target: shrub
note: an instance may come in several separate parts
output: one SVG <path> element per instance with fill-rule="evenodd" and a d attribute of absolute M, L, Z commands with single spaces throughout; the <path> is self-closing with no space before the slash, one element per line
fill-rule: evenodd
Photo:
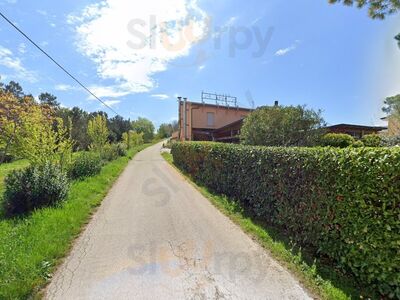
<path fill-rule="evenodd" d="M 367 134 L 362 137 L 362 142 L 363 142 L 365 146 L 370 147 L 380 147 L 382 143 L 382 139 L 379 135 L 375 134 Z"/>
<path fill-rule="evenodd" d="M 351 136 L 347 134 L 333 133 L 329 133 L 324 135 L 321 139 L 321 145 L 323 146 L 327 146 L 338 147 L 343 148 L 351 146 L 355 141 L 355 139 Z"/>
<path fill-rule="evenodd" d="M 360 140 L 358 140 L 354 142 L 351 146 L 351 147 L 358 148 L 363 147 L 365 146 L 363 142 Z"/>
<path fill-rule="evenodd" d="M 101 150 L 100 153 L 101 159 L 105 162 L 109 162 L 114 160 L 118 158 L 119 157 L 116 147 L 110 144 L 106 144 Z"/>
<path fill-rule="evenodd" d="M 96 175 L 96 174 L 100 173 L 102 166 L 102 161 L 100 155 L 93 152 L 81 152 L 78 156 L 74 161 L 71 166 L 69 171 L 69 175 L 71 179 L 79 179 Z"/>
<path fill-rule="evenodd" d="M 382 139 L 382 145 L 388 147 L 400 146 L 400 135 L 396 135 L 398 136 L 383 136 Z"/>
<path fill-rule="evenodd" d="M 66 198 L 69 187 L 68 179 L 65 173 L 63 173 L 59 167 L 50 163 L 45 163 L 41 165 L 31 166 L 25 169 L 14 171 L 7 176 L 5 180 L 5 187 L 3 207 L 7 216 L 13 216 L 27 213 L 38 208 L 54 205 Z"/>
<path fill-rule="evenodd" d="M 117 143 L 119 144 L 111 145 L 116 148 L 117 155 L 120 156 L 126 156 L 127 154 L 127 146 L 123 143 Z"/>
<path fill-rule="evenodd" d="M 240 131 L 240 135 L 241 143 L 248 145 L 281 146 L 314 146 L 324 132 L 323 127 L 326 124 L 321 116 L 321 111 L 315 111 L 304 106 L 289 106 L 285 107 L 281 106 L 264 106 L 258 108 L 249 114 L 244 120 L 243 125 Z"/>
<path fill-rule="evenodd" d="M 288 148 L 258 147 L 212 143 L 195 143 L 175 143 L 172 147 L 174 162 L 178 167 L 189 174 L 198 182 L 218 193 L 224 194 L 238 201 L 242 207 L 264 221 L 285 231 L 287 235 L 302 245 L 322 255 L 330 257 L 339 267 L 353 274 L 363 285 L 372 286 L 383 294 L 392 297 L 400 297 L 400 257 L 399 253 L 400 225 L 398 217 L 400 213 L 400 148 L 349 148 L 345 149 L 327 148 Z"/>

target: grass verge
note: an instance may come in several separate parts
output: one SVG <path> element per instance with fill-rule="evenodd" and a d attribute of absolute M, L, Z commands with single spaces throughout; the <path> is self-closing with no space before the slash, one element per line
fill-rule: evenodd
<path fill-rule="evenodd" d="M 331 266 L 322 264 L 304 256 L 305 252 L 290 246 L 290 241 L 274 228 L 269 227 L 265 224 L 261 224 L 247 215 L 239 205 L 225 196 L 213 194 L 205 187 L 197 185 L 188 175 L 184 174 L 182 175 L 204 196 L 217 208 L 256 240 L 278 261 L 294 274 L 302 284 L 314 295 L 320 299 L 333 299 L 337 300 L 348 299 L 360 299 L 360 293 L 349 278 L 338 276 L 337 271 L 333 270 Z M 166 161 L 172 165 L 175 169 L 182 173 L 173 163 L 173 156 L 169 153 L 163 153 L 162 155 Z"/>
<path fill-rule="evenodd" d="M 80 181 L 76 181 L 72 183 L 67 200 L 57 207 L 46 208 L 38 210 L 24 218 L 5 220 L 0 220 L 0 299 L 25 299 L 38 293 L 50 278 L 52 273 L 62 257 L 68 252 L 74 239 L 78 236 L 90 216 L 101 202 L 115 181 L 134 155 L 151 144 L 146 144 L 131 149 L 126 157 L 121 157 L 105 165 L 99 175 Z"/>

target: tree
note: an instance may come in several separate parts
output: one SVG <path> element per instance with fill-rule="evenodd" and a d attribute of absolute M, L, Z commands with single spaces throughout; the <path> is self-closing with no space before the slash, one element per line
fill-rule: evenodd
<path fill-rule="evenodd" d="M 63 169 L 70 160 L 72 151 L 72 145 L 73 143 L 68 134 L 67 128 L 65 127 L 62 119 L 55 117 L 51 109 L 44 108 L 34 104 L 29 111 L 29 113 L 24 113 L 21 117 L 21 127 L 16 136 L 15 143 L 15 152 L 17 156 L 29 160 L 32 165 L 42 165 L 48 162 L 56 163 Z"/>
<path fill-rule="evenodd" d="M 14 145 L 16 137 L 20 130 L 22 121 L 21 118 L 24 113 L 24 110 L 28 110 L 29 106 L 34 102 L 28 103 L 27 101 L 25 107 L 22 102 L 11 93 L 0 90 L 0 163 L 4 162 L 6 157 L 10 154 L 11 148 Z"/>
<path fill-rule="evenodd" d="M 355 3 L 358 8 L 362 8 L 366 6 L 368 7 L 370 17 L 374 19 L 384 19 L 388 15 L 395 13 L 400 9 L 400 1 L 396 0 L 329 0 L 329 3 L 342 3 L 346 5 L 353 6 Z"/>
<path fill-rule="evenodd" d="M 241 132 L 240 136 L 242 144 L 273 146 L 308 146 L 315 145 L 318 140 L 322 135 L 324 130 L 322 129 L 325 124 L 320 111 L 315 111 L 311 109 L 306 109 L 305 106 L 290 106 L 286 107 L 278 106 L 271 107 L 265 106 L 259 108 L 246 117 Z"/>
<path fill-rule="evenodd" d="M 123 133 L 122 138 L 123 142 L 124 142 L 128 149 L 130 149 L 134 146 L 137 146 L 143 144 L 143 133 L 138 133 L 134 131 L 130 130 L 127 132 Z"/>
<path fill-rule="evenodd" d="M 159 138 L 166 138 L 171 137 L 172 134 L 174 130 L 172 124 L 168 124 L 165 123 L 161 124 L 158 130 L 158 132 L 157 134 Z"/>
<path fill-rule="evenodd" d="M 24 97 L 24 93 L 22 88 L 19 83 L 18 83 L 14 81 L 10 81 L 7 85 L 4 86 L 4 90 L 6 93 L 10 93 L 14 95 L 17 99 L 21 99 Z"/>
<path fill-rule="evenodd" d="M 40 103 L 43 105 L 47 105 L 51 107 L 58 108 L 60 107 L 60 103 L 56 101 L 57 97 L 51 94 L 46 92 L 47 93 L 41 93 L 38 98 L 39 98 Z"/>
<path fill-rule="evenodd" d="M 73 107 L 72 109 L 65 108 L 61 108 L 56 111 L 57 116 L 63 119 L 64 123 L 67 124 L 73 123 L 69 127 L 71 137 L 74 142 L 74 150 L 87 150 L 90 143 L 89 138 L 87 133 L 87 129 L 89 118 L 89 114 L 81 109 L 77 107 Z"/>
<path fill-rule="evenodd" d="M 107 121 L 106 117 L 99 114 L 90 120 L 89 120 L 87 132 L 91 143 L 89 147 L 95 151 L 102 151 L 102 150 L 107 143 L 108 139 L 109 131 L 107 125 Z"/>
<path fill-rule="evenodd" d="M 118 115 L 108 120 L 108 126 L 110 130 L 110 141 L 113 142 L 120 142 L 122 139 L 122 135 L 124 132 L 128 132 L 131 128 L 131 122 L 130 120 L 126 120 L 122 117 Z"/>
<path fill-rule="evenodd" d="M 72 142 L 68 136 L 61 119 L 55 117 L 52 109 L 47 107 L 41 107 L 34 102 L 33 98 L 25 96 L 19 100 L 14 94 L 0 91 L 0 143 L 1 153 L 0 162 L 3 162 L 6 155 L 10 154 L 17 157 L 27 159 L 33 164 L 41 164 L 49 161 L 58 163 L 62 167 L 69 158 L 72 148 Z"/>
<path fill-rule="evenodd" d="M 388 97 L 384 100 L 384 106 L 381 110 L 389 115 L 396 115 L 400 116 L 400 93 L 399 95 Z"/>
<path fill-rule="evenodd" d="M 384 19 L 388 15 L 396 13 L 400 10 L 400 0 L 329 0 L 329 3 L 342 3 L 349 6 L 356 4 L 358 8 L 362 8 L 368 5 L 369 12 L 369 16 L 374 19 Z M 400 33 L 394 38 L 398 41 L 398 45 L 400 48 Z"/>
<path fill-rule="evenodd" d="M 149 120 L 148 119 L 139 117 L 137 120 L 132 122 L 132 130 L 133 130 L 138 133 L 143 133 L 143 138 L 145 143 L 151 142 L 154 137 L 154 131 L 155 129 L 153 123 Z"/>

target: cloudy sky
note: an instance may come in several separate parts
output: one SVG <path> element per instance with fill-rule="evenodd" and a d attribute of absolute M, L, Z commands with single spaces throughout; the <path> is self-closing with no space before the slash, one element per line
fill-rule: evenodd
<path fill-rule="evenodd" d="M 176 95 L 185 96 L 192 100 L 200 100 L 201 90 L 237 96 L 241 106 L 250 107 L 271 104 L 276 100 L 285 105 L 306 104 L 310 107 L 323 110 L 328 123 L 353 123 L 377 125 L 381 116 L 380 108 L 384 97 L 400 93 L 400 51 L 393 38 L 400 30 L 400 15 L 390 17 L 383 21 L 370 20 L 365 10 L 327 4 L 326 0 L 299 0 L 293 1 L 271 0 L 145 0 L 113 0 L 95 1 L 85 0 L 63 1 L 0 0 L 0 11 L 7 16 L 94 92 L 123 116 L 133 119 L 143 115 L 158 124 L 177 119 Z M 3 82 L 19 81 L 27 92 L 37 95 L 44 91 L 55 94 L 65 107 L 79 106 L 88 111 L 105 109 L 62 72 L 4 21 L 0 19 L 0 73 Z"/>

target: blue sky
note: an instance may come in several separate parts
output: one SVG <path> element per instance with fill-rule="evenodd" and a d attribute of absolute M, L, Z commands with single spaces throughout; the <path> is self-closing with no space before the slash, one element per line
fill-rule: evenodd
<path fill-rule="evenodd" d="M 148 117 L 157 125 L 177 118 L 176 95 L 185 96 L 192 100 L 199 100 L 202 90 L 230 94 L 237 97 L 242 106 L 251 106 L 253 100 L 256 106 L 272 104 L 276 100 L 285 105 L 307 104 L 310 108 L 321 109 L 326 120 L 329 124 L 344 123 L 379 125 L 382 114 L 380 110 L 384 97 L 400 93 L 400 52 L 393 38 L 400 30 L 400 15 L 392 16 L 383 21 L 371 20 L 365 10 L 329 4 L 324 0 L 267 1 L 255 0 L 244 1 L 234 0 L 156 0 L 136 1 L 116 0 L 92 1 L 86 0 L 58 1 L 0 0 L 0 10 L 5 14 L 91 89 L 124 117 L 134 119 L 140 116 Z M 4 82 L 15 80 L 20 82 L 26 91 L 36 96 L 44 91 L 55 94 L 63 105 L 68 107 L 77 106 L 89 111 L 105 109 L 78 86 L 5 22 L 0 19 L 0 74 Z"/>

